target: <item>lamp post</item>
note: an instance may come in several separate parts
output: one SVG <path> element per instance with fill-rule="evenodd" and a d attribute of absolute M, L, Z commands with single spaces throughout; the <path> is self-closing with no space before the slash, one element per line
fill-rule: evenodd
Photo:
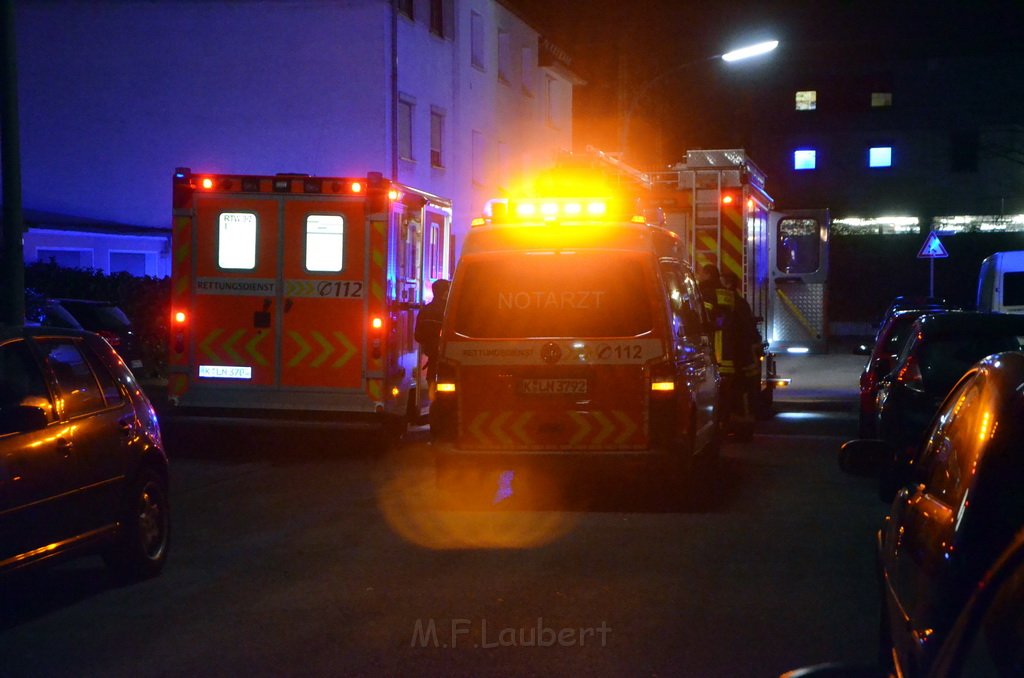
<path fill-rule="evenodd" d="M 779 43 L 776 39 L 750 45 L 721 54 L 695 59 L 673 67 L 657 75 L 644 83 L 633 98 L 624 118 L 620 145 L 622 157 L 626 155 L 628 148 L 630 125 L 631 121 L 645 94 L 657 83 L 672 75 L 696 65 L 721 59 L 726 62 L 730 63 L 747 59 L 768 53 L 777 48 Z"/>

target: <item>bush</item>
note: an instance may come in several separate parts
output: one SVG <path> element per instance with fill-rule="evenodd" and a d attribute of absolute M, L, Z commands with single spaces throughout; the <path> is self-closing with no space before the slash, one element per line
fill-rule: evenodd
<path fill-rule="evenodd" d="M 107 301 L 117 304 L 131 320 L 141 346 L 145 376 L 166 377 L 168 328 L 170 301 L 170 278 L 138 277 L 124 272 L 108 275 L 94 269 L 77 269 L 63 268 L 51 262 L 27 264 L 25 268 L 25 285 L 27 289 L 49 297 L 87 299 Z"/>

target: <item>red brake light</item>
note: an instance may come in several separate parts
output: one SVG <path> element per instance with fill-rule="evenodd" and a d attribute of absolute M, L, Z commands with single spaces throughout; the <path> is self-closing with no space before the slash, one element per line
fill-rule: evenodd
<path fill-rule="evenodd" d="M 897 382 L 908 385 L 921 385 L 922 381 L 922 377 L 917 358 L 915 355 L 910 355 L 900 369 L 896 377 Z"/>
<path fill-rule="evenodd" d="M 121 341 L 119 337 L 115 334 L 107 330 L 98 330 L 97 333 L 107 341 L 112 347 L 116 347 L 120 345 Z"/>
<path fill-rule="evenodd" d="M 174 322 L 179 325 L 185 323 L 187 319 L 185 312 L 181 311 L 177 311 L 174 315 Z"/>
<path fill-rule="evenodd" d="M 213 179 L 208 177 L 204 177 L 201 181 L 202 188 L 207 189 L 212 189 L 214 184 Z"/>
<path fill-rule="evenodd" d="M 363 186 L 361 182 L 356 181 L 351 184 L 351 191 L 354 193 L 361 193 L 363 190 Z"/>
<path fill-rule="evenodd" d="M 731 195 L 727 194 L 722 197 L 722 200 L 723 204 L 730 204 L 734 201 L 734 197 Z"/>
<path fill-rule="evenodd" d="M 372 329 L 377 330 L 381 330 L 383 327 L 383 319 L 379 317 L 373 317 L 371 320 L 371 325 Z"/>

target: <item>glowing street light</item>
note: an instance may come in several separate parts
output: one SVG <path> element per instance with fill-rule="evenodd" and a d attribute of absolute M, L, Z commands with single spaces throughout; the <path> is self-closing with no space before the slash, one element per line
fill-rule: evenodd
<path fill-rule="evenodd" d="M 730 63 L 744 60 L 771 52 L 777 48 L 780 43 L 776 40 L 771 40 L 743 47 L 721 54 L 705 57 L 690 61 L 666 70 L 643 84 L 633 99 L 625 117 L 623 124 L 621 148 L 622 156 L 626 155 L 629 136 L 630 122 L 643 97 L 653 85 L 667 77 L 695 65 L 720 59 Z"/>

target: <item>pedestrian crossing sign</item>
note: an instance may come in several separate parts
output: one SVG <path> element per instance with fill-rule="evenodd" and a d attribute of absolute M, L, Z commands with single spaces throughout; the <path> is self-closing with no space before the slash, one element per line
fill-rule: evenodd
<path fill-rule="evenodd" d="M 948 257 L 948 253 L 935 232 L 930 232 L 926 240 L 917 255 L 918 259 L 927 259 L 944 258 Z"/>

